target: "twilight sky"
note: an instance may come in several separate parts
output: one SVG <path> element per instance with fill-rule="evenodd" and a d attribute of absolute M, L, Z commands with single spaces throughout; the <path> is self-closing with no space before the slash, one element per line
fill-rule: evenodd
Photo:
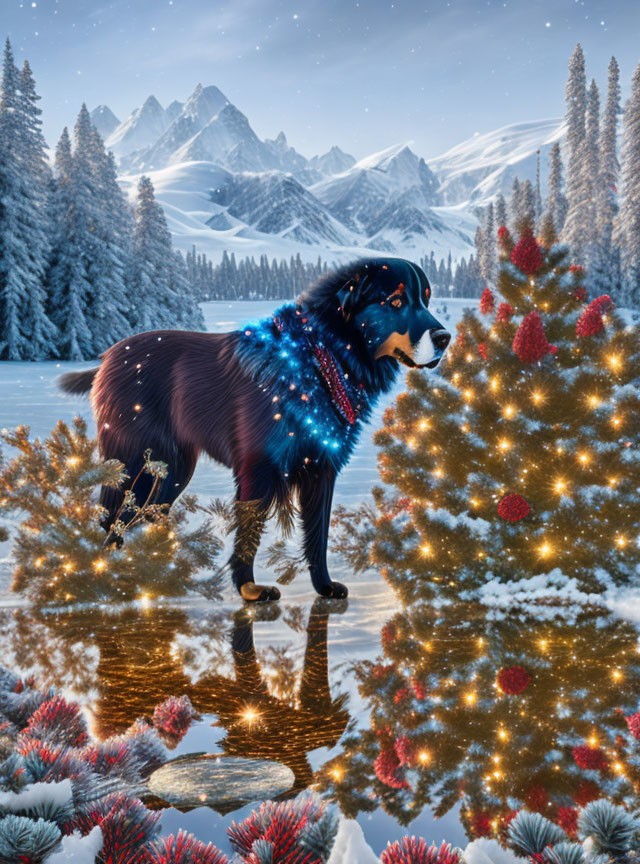
<path fill-rule="evenodd" d="M 1 0 L 3 25 L 13 44 L 17 62 L 29 58 L 41 93 L 47 139 L 53 144 L 64 124 L 72 123 L 82 100 L 91 108 L 105 102 L 122 120 L 152 92 L 164 106 L 174 99 L 184 100 L 198 82 L 217 85 L 248 118 L 260 137 L 273 137 L 283 128 L 291 144 L 308 157 L 337 143 L 358 158 L 398 142 L 413 140 L 415 151 L 429 159 L 469 136 L 514 122 L 562 115 L 567 60 L 577 40 L 583 42 L 589 74 L 605 89 L 608 58 L 615 53 L 620 64 L 624 97 L 640 53 L 640 2 L 636 0 L 371 0 L 67 0 Z"/>

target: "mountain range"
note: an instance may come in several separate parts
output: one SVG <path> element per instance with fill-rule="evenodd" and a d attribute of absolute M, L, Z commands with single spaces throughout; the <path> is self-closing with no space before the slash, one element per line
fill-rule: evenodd
<path fill-rule="evenodd" d="M 153 95 L 121 122 L 105 104 L 97 107 L 90 116 L 118 161 L 121 182 L 132 196 L 140 175 L 149 174 L 166 213 L 176 246 L 184 251 L 194 245 L 216 261 L 225 248 L 239 256 L 264 254 L 279 257 L 300 253 L 305 261 L 320 256 L 330 261 L 366 254 L 396 254 L 414 258 L 434 251 L 437 258 L 452 253 L 454 260 L 472 251 L 478 211 L 501 191 L 508 195 L 514 177 L 534 180 L 538 150 L 541 154 L 543 179 L 550 146 L 565 135 L 563 122 L 557 119 L 517 124 L 482 135 L 476 135 L 439 156 L 427 160 L 416 154 L 408 143 L 397 144 L 358 161 L 335 145 L 326 153 L 307 158 L 289 145 L 283 131 L 274 139 L 260 139 L 244 114 L 216 87 L 198 85 L 184 102 L 174 101 L 165 109 Z"/>

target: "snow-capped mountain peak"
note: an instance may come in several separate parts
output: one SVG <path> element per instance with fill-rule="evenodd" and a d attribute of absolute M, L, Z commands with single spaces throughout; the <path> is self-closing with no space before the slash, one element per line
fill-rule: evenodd
<path fill-rule="evenodd" d="M 229 104 L 229 100 L 216 86 L 212 85 L 204 87 L 199 83 L 194 90 L 185 103 L 182 109 L 181 116 L 186 118 L 190 118 L 198 128 L 202 128 L 214 115 L 218 114 L 225 105 Z"/>
<path fill-rule="evenodd" d="M 92 123 L 102 138 L 105 139 L 115 130 L 120 123 L 119 119 L 115 115 L 107 105 L 100 105 L 91 111 L 90 116 Z"/>
<path fill-rule="evenodd" d="M 445 153 L 429 161 L 429 166 L 440 181 L 440 192 L 445 203 L 459 204 L 467 201 L 476 205 L 487 204 L 499 191 L 508 192 L 514 177 L 534 180 L 538 150 L 541 156 L 543 183 L 547 174 L 547 158 L 553 142 L 562 140 L 566 131 L 563 119 L 554 118 L 508 125 L 484 134 L 477 134 L 455 146 Z"/>
<path fill-rule="evenodd" d="M 124 155 L 149 146 L 162 134 L 169 124 L 165 111 L 153 94 L 123 122 L 110 134 L 105 145 L 118 156 Z"/>

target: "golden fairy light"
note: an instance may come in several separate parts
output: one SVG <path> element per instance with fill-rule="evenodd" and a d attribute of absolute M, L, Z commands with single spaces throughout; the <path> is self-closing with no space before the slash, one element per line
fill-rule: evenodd
<path fill-rule="evenodd" d="M 578 460 L 581 464 L 586 465 L 590 463 L 591 459 L 591 455 L 586 451 L 582 451 L 582 452 L 578 454 Z"/>
<path fill-rule="evenodd" d="M 142 406 L 138 403 L 137 403 L 133 405 L 133 410 L 138 413 L 142 410 Z"/>
<path fill-rule="evenodd" d="M 623 362 L 622 358 L 620 354 L 613 353 L 608 355 L 606 359 L 607 365 L 615 372 L 619 371 L 623 367 Z"/>
<path fill-rule="evenodd" d="M 517 412 L 517 408 L 514 405 L 510 404 L 503 407 L 503 416 L 508 419 L 514 417 Z"/>
<path fill-rule="evenodd" d="M 331 775 L 333 779 L 339 782 L 342 778 L 343 774 L 342 770 L 338 767 L 334 767 L 331 771 Z"/>
<path fill-rule="evenodd" d="M 595 394 L 591 394 L 587 399 L 589 406 L 593 409 L 598 408 L 601 403 L 599 396 Z"/>
<path fill-rule="evenodd" d="M 97 559 L 93 561 L 93 567 L 95 571 L 99 573 L 104 571 L 107 565 L 104 559 Z"/>
<path fill-rule="evenodd" d="M 260 717 L 260 713 L 254 708 L 249 706 L 243 710 L 241 714 L 241 720 L 245 723 L 250 726 L 257 722 Z"/>
<path fill-rule="evenodd" d="M 508 740 L 509 734 L 506 729 L 502 728 L 501 727 L 498 731 L 498 738 L 502 741 L 504 741 Z"/>
<path fill-rule="evenodd" d="M 545 398 L 543 393 L 538 390 L 534 390 L 531 394 L 531 399 L 535 404 L 539 404 L 544 401 Z"/>
<path fill-rule="evenodd" d="M 428 764 L 431 760 L 431 754 L 426 750 L 422 750 L 418 755 L 418 760 L 423 764 Z"/>
<path fill-rule="evenodd" d="M 541 557 L 545 558 L 548 557 L 552 554 L 553 548 L 548 541 L 544 541 L 538 548 L 538 551 Z"/>
<path fill-rule="evenodd" d="M 472 400 L 474 396 L 474 391 L 470 388 L 466 388 L 463 392 L 463 397 L 467 402 L 472 401 Z"/>
<path fill-rule="evenodd" d="M 627 538 L 623 535 L 618 535 L 615 539 L 615 541 L 616 545 L 620 548 L 624 548 L 627 544 Z"/>
<path fill-rule="evenodd" d="M 464 699 L 467 704 L 471 706 L 475 704 L 477 700 L 477 695 L 473 690 L 465 694 Z"/>
<path fill-rule="evenodd" d="M 74 467 L 80 463 L 80 458 L 76 456 L 69 456 L 66 460 L 66 464 L 71 467 Z"/>
<path fill-rule="evenodd" d="M 421 554 L 426 557 L 429 557 L 433 555 L 433 551 L 432 546 L 428 543 L 423 543 L 420 548 Z"/>
<path fill-rule="evenodd" d="M 614 427 L 615 428 L 619 428 L 622 424 L 622 418 L 618 415 L 614 414 L 611 418 L 610 422 Z"/>
<path fill-rule="evenodd" d="M 424 431 L 428 429 L 429 427 L 429 422 L 427 419 L 423 419 L 419 422 L 418 427 L 420 431 Z"/>
<path fill-rule="evenodd" d="M 558 494 L 562 495 L 566 492 L 567 488 L 567 484 L 565 480 L 559 477 L 554 484 L 554 489 Z"/>
<path fill-rule="evenodd" d="M 622 680 L 624 676 L 621 670 L 616 668 L 611 671 L 611 676 L 614 681 L 618 682 Z"/>
<path fill-rule="evenodd" d="M 499 441 L 498 445 L 500 449 L 505 451 L 510 449 L 512 445 L 510 441 L 504 438 Z"/>
<path fill-rule="evenodd" d="M 490 389 L 495 392 L 499 389 L 500 385 L 500 381 L 498 376 L 493 376 L 490 380 Z"/>

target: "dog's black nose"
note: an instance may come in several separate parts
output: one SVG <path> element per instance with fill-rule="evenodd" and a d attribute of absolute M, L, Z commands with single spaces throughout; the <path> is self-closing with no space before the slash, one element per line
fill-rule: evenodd
<path fill-rule="evenodd" d="M 443 329 L 439 329 L 431 332 L 431 336 L 432 342 L 436 350 L 444 352 L 450 342 L 451 336 L 449 332 Z"/>

